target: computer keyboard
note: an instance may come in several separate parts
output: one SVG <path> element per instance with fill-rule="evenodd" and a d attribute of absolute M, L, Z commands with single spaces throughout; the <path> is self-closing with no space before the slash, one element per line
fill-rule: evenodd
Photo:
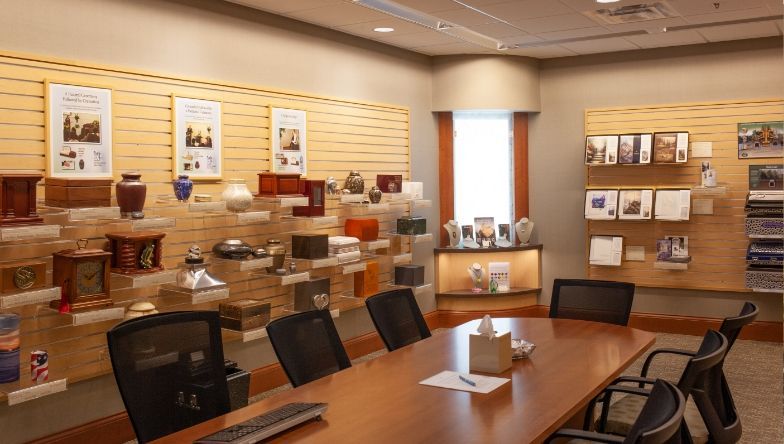
<path fill-rule="evenodd" d="M 291 403 L 262 414 L 244 422 L 226 428 L 220 431 L 197 440 L 194 444 L 217 444 L 221 443 L 242 444 L 252 444 L 288 429 L 308 420 L 318 417 L 326 411 L 327 403 Z"/>

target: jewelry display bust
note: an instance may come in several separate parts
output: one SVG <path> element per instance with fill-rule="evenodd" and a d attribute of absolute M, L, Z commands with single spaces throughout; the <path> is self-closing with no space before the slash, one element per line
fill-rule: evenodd
<path fill-rule="evenodd" d="M 450 220 L 445 224 L 443 226 L 447 232 L 449 236 L 449 243 L 451 247 L 456 247 L 460 245 L 460 228 L 456 220 Z"/>
<path fill-rule="evenodd" d="M 522 245 L 527 245 L 529 244 L 534 224 L 529 218 L 523 217 L 515 225 L 515 229 L 517 238 Z"/>

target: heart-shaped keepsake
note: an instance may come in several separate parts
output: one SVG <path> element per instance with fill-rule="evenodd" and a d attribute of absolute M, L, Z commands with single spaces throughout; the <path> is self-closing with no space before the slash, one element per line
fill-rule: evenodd
<path fill-rule="evenodd" d="M 329 295 L 325 293 L 321 293 L 323 294 L 317 294 L 313 296 L 313 303 L 315 307 L 319 310 L 322 310 L 328 307 L 329 303 Z"/>

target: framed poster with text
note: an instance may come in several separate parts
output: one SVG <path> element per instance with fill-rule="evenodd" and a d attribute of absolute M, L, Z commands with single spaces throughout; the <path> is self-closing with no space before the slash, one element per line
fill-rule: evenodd
<path fill-rule="evenodd" d="M 45 120 L 46 154 L 46 167 L 47 177 L 68 178 L 112 178 L 112 146 L 112 92 L 110 88 L 72 84 L 46 80 L 45 85 L 46 116 Z"/>
<path fill-rule="evenodd" d="M 306 111 L 270 107 L 271 125 L 271 155 L 272 171 L 276 173 L 300 173 L 303 177 L 307 175 L 306 163 L 307 159 L 306 150 Z"/>
<path fill-rule="evenodd" d="M 172 173 L 174 179 L 179 175 L 187 175 L 193 180 L 214 180 L 222 178 L 223 165 L 222 142 L 222 111 L 221 102 L 208 100 L 180 97 L 172 95 L 172 143 L 173 147 L 172 158 L 173 162 Z"/>

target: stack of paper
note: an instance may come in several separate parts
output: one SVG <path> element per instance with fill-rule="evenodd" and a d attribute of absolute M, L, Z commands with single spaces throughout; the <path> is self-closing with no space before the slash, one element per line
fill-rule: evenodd
<path fill-rule="evenodd" d="M 589 259 L 590 265 L 620 266 L 623 246 L 623 238 L 619 236 L 607 236 L 595 235 L 591 237 Z"/>
<path fill-rule="evenodd" d="M 419 384 L 443 388 L 480 393 L 489 393 L 506 383 L 511 379 L 461 373 L 453 371 L 444 371 L 440 373 L 419 382 Z"/>
<path fill-rule="evenodd" d="M 691 191 L 687 189 L 683 190 L 657 190 L 656 194 L 655 213 L 655 218 L 662 220 L 670 220 L 674 221 L 689 220 L 690 206 L 690 199 Z"/>

